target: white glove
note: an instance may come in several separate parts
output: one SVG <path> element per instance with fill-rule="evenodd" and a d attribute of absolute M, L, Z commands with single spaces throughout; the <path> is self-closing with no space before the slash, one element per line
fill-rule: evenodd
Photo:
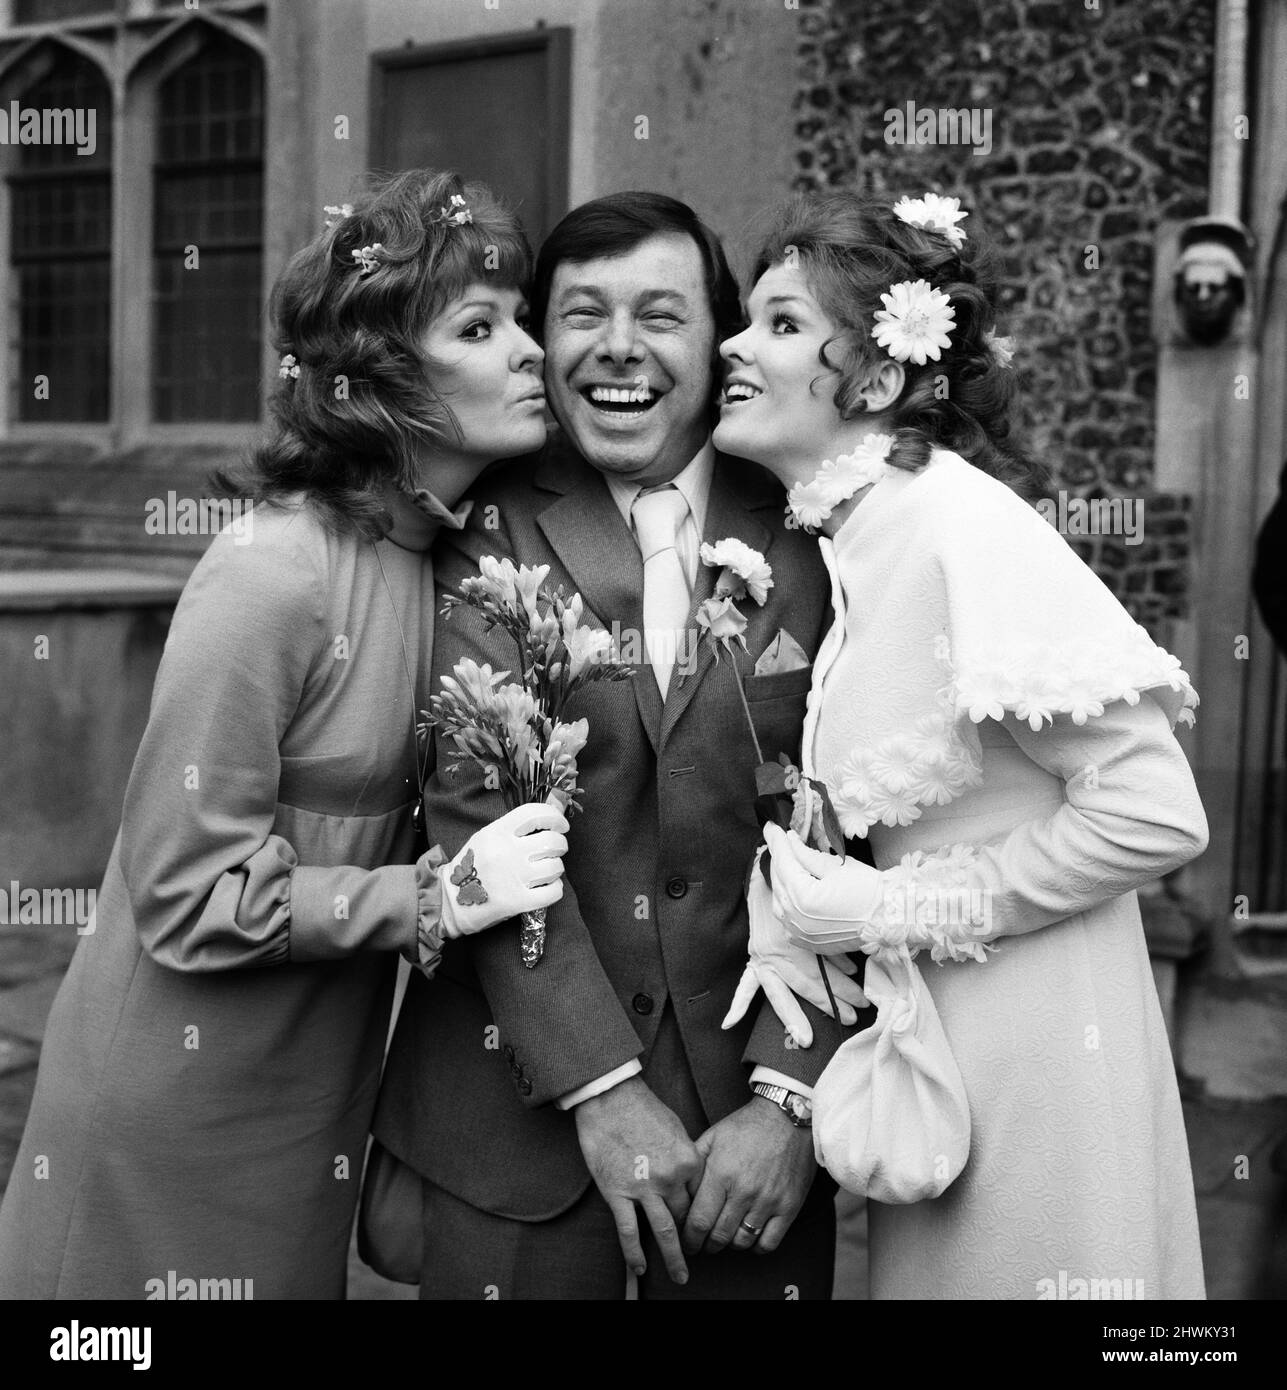
<path fill-rule="evenodd" d="M 568 822 L 558 808 L 542 804 L 528 804 L 511 811 L 474 834 L 453 861 L 436 869 L 442 893 L 441 934 L 449 939 L 472 934 L 524 913 L 548 907 L 562 898 L 563 855 L 567 852 Z"/>
<path fill-rule="evenodd" d="M 876 919 L 885 899 L 885 879 L 877 869 L 851 858 L 843 860 L 808 848 L 795 831 L 786 832 L 771 823 L 765 827 L 765 836 L 772 858 L 771 868 L 774 903 L 783 920 L 789 937 L 820 954 L 863 950 L 862 927 Z"/>
<path fill-rule="evenodd" d="M 857 965 L 842 956 L 824 963 L 818 955 L 791 942 L 774 912 L 772 895 L 759 869 L 759 850 L 748 890 L 749 959 L 722 1027 L 727 1030 L 743 1017 L 760 987 L 797 1047 L 809 1047 L 813 1040 L 812 1028 L 795 995 L 799 995 L 822 1011 L 831 1014 L 831 1006 L 822 979 L 822 968 L 827 968 L 841 1024 L 848 1026 L 856 1022 L 857 1009 L 867 1007 L 867 1000 L 858 984 L 848 977 L 856 973 Z"/>

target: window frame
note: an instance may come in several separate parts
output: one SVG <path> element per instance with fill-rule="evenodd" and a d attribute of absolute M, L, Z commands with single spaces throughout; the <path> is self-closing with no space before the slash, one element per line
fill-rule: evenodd
<path fill-rule="evenodd" d="M 369 76 L 370 139 L 368 149 L 368 168 L 382 168 L 387 118 L 387 74 L 400 69 L 421 68 L 470 59 L 482 59 L 523 52 L 540 52 L 545 58 L 545 95 L 550 123 L 545 153 L 545 179 L 551 195 L 551 226 L 569 210 L 572 27 L 555 26 L 474 38 L 380 50 L 371 54 Z"/>
<path fill-rule="evenodd" d="M 269 390 L 260 375 L 259 383 L 259 409 L 254 416 L 241 421 L 209 420 L 162 421 L 156 415 L 157 382 L 154 375 L 158 347 L 157 314 L 160 286 L 156 270 L 156 191 L 161 174 L 180 165 L 160 160 L 158 144 L 159 100 L 161 86 L 189 63 L 201 55 L 204 44 L 185 52 L 182 45 L 176 45 L 171 60 L 155 72 L 149 85 L 150 113 L 148 124 L 150 139 L 147 179 L 148 220 L 146 238 L 148 274 L 146 295 L 148 364 L 145 398 L 142 404 L 148 430 L 164 432 L 163 438 L 175 438 L 174 431 L 200 430 L 203 439 L 220 428 L 242 436 L 262 422 Z M 260 120 L 263 133 L 259 158 L 229 158 L 215 162 L 223 170 L 258 167 L 260 175 L 260 223 L 257 249 L 259 260 L 259 286 L 257 296 L 261 325 L 266 301 L 268 238 L 268 102 L 270 74 L 265 55 L 260 51 L 261 107 Z M 193 167 L 207 171 L 216 165 L 202 164 Z"/>
<path fill-rule="evenodd" d="M 0 42 L 19 46 L 5 59 L 0 86 L 38 42 L 47 40 L 81 56 L 92 56 L 104 73 L 112 96 L 111 237 L 110 269 L 111 379 L 107 422 L 22 421 L 12 413 L 8 392 L 0 392 L 0 442 L 18 445 L 73 442 L 101 452 L 153 445 L 243 445 L 263 427 L 271 386 L 261 380 L 258 414 L 244 421 L 160 422 L 152 418 L 154 356 L 152 246 L 157 99 L 160 84 L 201 45 L 201 29 L 212 30 L 244 45 L 262 64 L 265 95 L 266 140 L 263 164 L 264 194 L 259 305 L 264 306 L 272 243 L 269 148 L 272 125 L 272 60 L 267 40 L 265 0 L 206 0 L 197 13 L 128 0 L 95 16 L 36 24 L 13 24 L 11 0 L 0 0 Z M 11 274 L 10 147 L 0 147 L 0 348 L 10 374 L 18 368 L 16 277 Z"/>

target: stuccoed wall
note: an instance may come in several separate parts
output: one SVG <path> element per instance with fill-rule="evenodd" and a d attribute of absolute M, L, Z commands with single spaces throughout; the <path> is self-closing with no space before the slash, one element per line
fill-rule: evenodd
<path fill-rule="evenodd" d="M 756 216 L 789 190 L 793 167 L 792 111 L 799 13 L 779 0 L 498 0 L 490 9 L 480 0 L 438 0 L 316 0 L 363 29 L 356 48 L 375 52 L 405 44 L 431 44 L 525 31 L 539 23 L 572 29 L 569 177 L 571 206 L 613 191 L 635 188 L 660 190 L 689 202 L 738 250 Z M 351 169 L 340 169 L 322 137 L 321 160 L 332 170 L 331 187 L 343 187 Z"/>
<path fill-rule="evenodd" d="M 604 0 L 595 36 L 596 52 L 588 55 L 584 79 L 593 89 L 593 187 L 585 190 L 585 198 L 624 188 L 656 189 L 689 202 L 725 239 L 737 272 L 742 271 L 762 215 L 789 192 L 793 173 L 792 105 L 800 15 L 777 0 L 669 0 L 664 4 Z M 647 139 L 640 139 L 640 116 L 647 119 Z"/>
<path fill-rule="evenodd" d="M 1185 614 L 1190 499 L 1152 493 L 1156 352 L 1151 317 L 1153 245 L 1159 223 L 1200 215 L 1206 208 L 1215 0 L 1089 0 L 980 0 L 965 6 L 954 0 L 802 0 L 796 98 L 796 184 L 805 188 L 848 186 L 892 196 L 929 190 L 959 196 L 972 215 L 965 229 L 986 228 L 1006 260 L 1001 329 L 1017 339 L 1028 440 L 1055 471 L 1057 484 L 1080 496 L 1144 497 L 1145 542 L 1127 547 L 1112 536 L 1077 545 L 1142 621 Z M 912 101 L 920 108 L 975 108 L 991 112 L 991 150 L 977 155 L 966 145 L 887 145 L 885 112 Z M 1087 268 L 1087 246 L 1097 247 L 1098 268 Z"/>

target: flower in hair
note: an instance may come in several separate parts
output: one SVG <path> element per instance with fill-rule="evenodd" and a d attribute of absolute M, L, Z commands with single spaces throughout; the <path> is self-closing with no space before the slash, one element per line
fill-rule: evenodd
<path fill-rule="evenodd" d="M 293 354 L 288 353 L 282 356 L 279 368 L 279 375 L 282 379 L 299 378 L 301 369 L 297 359 Z"/>
<path fill-rule="evenodd" d="M 328 219 L 325 225 L 328 230 L 336 225 L 338 221 L 351 216 L 353 212 L 353 205 L 347 202 L 341 205 L 325 205 L 323 210 Z"/>
<path fill-rule="evenodd" d="M 384 251 L 382 243 L 375 243 L 358 249 L 354 249 L 352 253 L 353 258 L 361 265 L 361 273 L 363 277 L 375 271 L 380 263 L 377 253 Z"/>
<path fill-rule="evenodd" d="M 894 361 L 924 365 L 927 360 L 939 361 L 942 349 L 952 346 L 949 331 L 955 324 L 955 315 L 948 296 L 921 279 L 897 283 L 880 297 L 885 307 L 875 313 L 872 336 Z"/>
<path fill-rule="evenodd" d="M 1009 337 L 997 336 L 993 330 L 988 330 L 984 336 L 984 343 L 989 348 L 1000 367 L 1004 368 L 1009 366 L 1015 354 L 1014 340 Z"/>
<path fill-rule="evenodd" d="M 955 224 L 970 214 L 960 210 L 960 199 L 928 193 L 919 198 L 904 197 L 894 204 L 892 211 L 904 222 L 928 230 L 938 232 L 946 238 L 954 249 L 959 249 L 967 239 L 964 231 Z"/>
<path fill-rule="evenodd" d="M 433 221 L 444 222 L 458 226 L 473 222 L 473 215 L 462 195 L 452 194 L 448 205 L 440 208 L 440 215 Z"/>

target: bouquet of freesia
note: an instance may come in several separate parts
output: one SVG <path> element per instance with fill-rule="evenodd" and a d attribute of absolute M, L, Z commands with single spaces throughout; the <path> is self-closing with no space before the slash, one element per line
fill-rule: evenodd
<path fill-rule="evenodd" d="M 466 659 L 458 662 L 422 715 L 421 735 L 438 726 L 462 756 L 495 775 L 509 809 L 536 802 L 557 803 L 567 817 L 578 809 L 577 758 L 589 738 L 588 720 L 565 721 L 563 712 L 570 698 L 590 683 L 628 679 L 636 673 L 621 661 L 608 632 L 582 623 L 584 605 L 580 595 L 544 589 L 550 566 L 514 566 L 513 561 L 486 556 L 479 560 L 479 575 L 462 580 L 459 595 L 447 595 L 441 612 L 446 619 L 461 605 L 481 612 L 488 631 L 500 626 L 516 644 L 518 680 L 509 681 L 511 673 Z M 524 965 L 532 969 L 544 954 L 545 910 L 523 914 L 520 950 Z"/>

